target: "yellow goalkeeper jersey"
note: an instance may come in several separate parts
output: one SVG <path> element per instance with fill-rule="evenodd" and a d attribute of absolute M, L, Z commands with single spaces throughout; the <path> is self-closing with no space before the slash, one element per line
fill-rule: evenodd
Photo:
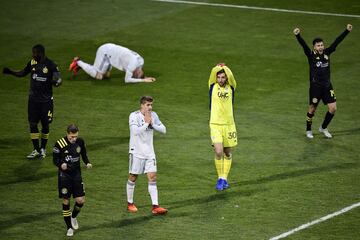
<path fill-rule="evenodd" d="M 210 108 L 210 124 L 234 124 L 233 109 L 234 97 L 234 93 L 236 86 L 236 82 L 234 77 L 231 71 L 228 67 L 224 66 L 217 66 L 212 69 L 209 80 L 209 86 Z M 224 70 L 228 79 L 227 83 L 222 87 L 218 84 L 216 78 L 216 73 L 223 69 Z"/>

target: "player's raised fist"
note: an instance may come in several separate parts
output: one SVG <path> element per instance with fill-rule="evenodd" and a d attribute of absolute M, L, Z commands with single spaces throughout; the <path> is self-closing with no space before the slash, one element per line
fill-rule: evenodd
<path fill-rule="evenodd" d="M 293 31 L 294 34 L 296 35 L 300 34 L 300 29 L 299 28 L 295 28 Z"/>
<path fill-rule="evenodd" d="M 347 30 L 351 32 L 353 27 L 351 24 L 347 24 L 347 28 L 346 26 Z"/>

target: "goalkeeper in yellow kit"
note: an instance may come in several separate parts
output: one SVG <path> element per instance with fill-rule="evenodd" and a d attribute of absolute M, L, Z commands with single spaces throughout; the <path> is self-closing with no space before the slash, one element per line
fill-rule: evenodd
<path fill-rule="evenodd" d="M 232 159 L 232 148 L 237 145 L 237 134 L 233 114 L 234 93 L 236 86 L 236 81 L 230 69 L 224 64 L 219 64 L 212 69 L 209 79 L 210 114 L 210 130 L 211 138 L 215 153 L 215 164 L 218 176 L 216 187 L 216 189 L 220 191 L 229 188 L 227 178 L 231 167 Z"/>

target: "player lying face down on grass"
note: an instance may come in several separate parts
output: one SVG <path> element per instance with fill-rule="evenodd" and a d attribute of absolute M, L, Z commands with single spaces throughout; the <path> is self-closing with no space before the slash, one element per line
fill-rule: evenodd
<path fill-rule="evenodd" d="M 150 83 L 155 81 L 156 79 L 152 77 L 145 77 L 143 71 L 144 59 L 137 53 L 125 47 L 111 43 L 107 43 L 102 45 L 97 49 L 96 56 L 95 60 L 93 65 L 83 62 L 79 57 L 75 57 L 69 67 L 69 70 L 72 71 L 74 76 L 77 74 L 80 69 L 83 69 L 87 74 L 96 79 L 100 80 L 106 77 L 110 77 L 110 72 L 113 67 L 121 71 L 125 71 L 125 83 L 132 83 L 145 82 Z"/>

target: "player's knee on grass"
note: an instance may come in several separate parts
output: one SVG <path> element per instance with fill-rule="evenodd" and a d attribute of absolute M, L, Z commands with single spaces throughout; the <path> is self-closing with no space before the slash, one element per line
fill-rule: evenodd
<path fill-rule="evenodd" d="M 95 77 L 96 79 L 101 80 L 103 79 L 103 74 L 102 74 L 98 72 L 97 73 Z"/>

